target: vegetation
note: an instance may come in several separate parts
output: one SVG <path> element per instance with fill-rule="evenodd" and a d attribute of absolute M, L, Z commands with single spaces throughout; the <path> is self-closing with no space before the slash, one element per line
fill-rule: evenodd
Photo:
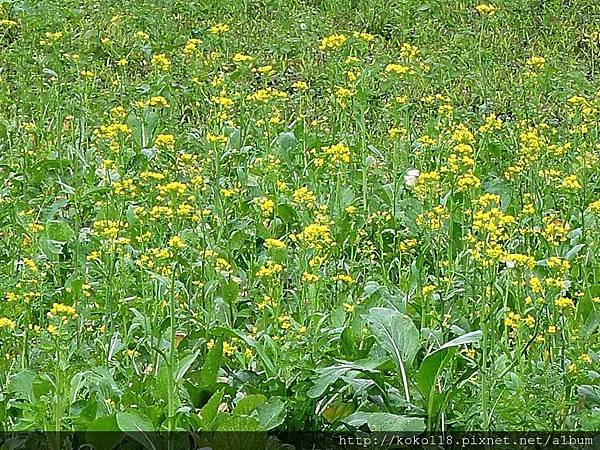
<path fill-rule="evenodd" d="M 600 4 L 594 0 L 555 1 L 499 0 L 487 5 L 464 0 L 321 0 L 141 1 L 6 0 L 1 3 L 0 30 L 0 311 L 1 373 L 0 423 L 3 430 L 93 431 L 102 430 L 597 430 L 600 426 L 599 345 L 600 269 L 600 171 L 598 57 Z"/>

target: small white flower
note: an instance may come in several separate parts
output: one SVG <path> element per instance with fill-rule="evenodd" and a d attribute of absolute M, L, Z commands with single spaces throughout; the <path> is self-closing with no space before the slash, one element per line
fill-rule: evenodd
<path fill-rule="evenodd" d="M 410 188 L 414 187 L 415 186 L 420 175 L 420 171 L 417 169 L 412 168 L 408 170 L 407 171 L 404 177 L 404 181 L 406 186 Z"/>

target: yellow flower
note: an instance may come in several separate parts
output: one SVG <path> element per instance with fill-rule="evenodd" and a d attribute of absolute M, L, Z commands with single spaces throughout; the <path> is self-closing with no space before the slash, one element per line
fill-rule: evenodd
<path fill-rule="evenodd" d="M 170 105 L 166 99 L 162 96 L 155 96 L 150 98 L 150 100 L 146 103 L 150 106 L 154 106 L 154 107 L 158 106 L 165 107 L 170 107 Z"/>
<path fill-rule="evenodd" d="M 304 186 L 294 191 L 292 195 L 292 202 L 295 204 L 304 204 L 308 206 L 312 206 L 316 200 L 316 196 L 311 190 Z"/>
<path fill-rule="evenodd" d="M 189 55 L 193 53 L 198 45 L 202 44 L 203 41 L 199 39 L 191 38 L 186 43 L 183 50 L 183 54 L 185 55 Z"/>
<path fill-rule="evenodd" d="M 135 33 L 134 36 L 135 39 L 144 41 L 148 40 L 150 36 L 146 33 L 142 31 L 139 31 Z"/>
<path fill-rule="evenodd" d="M 458 191 L 461 192 L 467 190 L 471 188 L 479 188 L 481 185 L 481 181 L 478 177 L 471 173 L 467 173 L 459 177 L 457 180 Z"/>
<path fill-rule="evenodd" d="M 402 128 L 394 127 L 393 127 L 388 130 L 388 133 L 391 138 L 395 138 L 399 136 L 406 135 L 407 131 L 407 129 L 403 127 Z"/>
<path fill-rule="evenodd" d="M 230 26 L 226 24 L 221 23 L 217 23 L 210 27 L 209 31 L 213 34 L 219 34 L 224 33 L 230 30 Z"/>
<path fill-rule="evenodd" d="M 167 56 L 165 54 L 161 53 L 162 54 L 157 54 L 153 56 L 151 60 L 151 64 L 159 70 L 162 71 L 167 71 L 169 70 L 171 66 L 171 62 Z"/>
<path fill-rule="evenodd" d="M 510 311 L 506 316 L 504 320 L 504 325 L 507 326 L 515 328 L 518 326 L 518 322 L 521 318 L 520 315 Z"/>
<path fill-rule="evenodd" d="M 29 223 L 27 227 L 30 232 L 33 233 L 37 233 L 41 232 L 45 229 L 43 225 L 38 223 Z"/>
<path fill-rule="evenodd" d="M 560 186 L 561 189 L 568 190 L 578 190 L 582 188 L 581 184 L 578 180 L 577 175 L 571 175 L 564 178 Z"/>
<path fill-rule="evenodd" d="M 402 75 L 407 73 L 410 71 L 410 67 L 399 64 L 395 64 L 391 63 L 393 64 L 388 64 L 385 68 L 385 72 L 398 75 Z"/>
<path fill-rule="evenodd" d="M 297 81 L 292 84 L 292 87 L 298 90 L 307 90 L 308 88 L 308 84 L 304 81 Z"/>
<path fill-rule="evenodd" d="M 275 206 L 275 202 L 272 200 L 265 197 L 258 197 L 254 199 L 254 203 L 258 206 L 261 211 L 263 216 L 268 217 L 269 217 L 273 214 Z"/>
<path fill-rule="evenodd" d="M 538 56 L 531 56 L 526 62 L 526 63 L 530 68 L 535 69 L 540 69 L 544 67 L 545 63 L 545 58 Z"/>
<path fill-rule="evenodd" d="M 261 268 L 256 272 L 255 276 L 260 277 L 269 277 L 282 272 L 284 267 L 279 263 L 275 263 L 269 259 L 265 265 L 261 266 Z"/>
<path fill-rule="evenodd" d="M 403 43 L 400 48 L 400 52 L 401 56 L 408 59 L 412 59 L 416 57 L 420 52 L 419 48 L 415 46 L 408 43 Z"/>
<path fill-rule="evenodd" d="M 530 315 L 527 316 L 527 317 L 523 319 L 523 321 L 527 327 L 532 328 L 535 326 L 535 319 Z"/>
<path fill-rule="evenodd" d="M 266 238 L 264 243 L 265 247 L 269 248 L 270 249 L 282 249 L 286 247 L 285 243 L 278 239 L 268 238 Z"/>
<path fill-rule="evenodd" d="M 231 266 L 225 259 L 221 258 L 217 258 L 216 261 L 215 269 L 219 272 L 228 272 L 231 268 Z M 212 252 L 209 250 L 205 251 L 208 252 Z"/>
<path fill-rule="evenodd" d="M 375 38 L 375 36 L 369 33 L 365 32 L 361 32 L 355 31 L 352 35 L 354 39 L 361 40 L 368 43 L 373 41 Z"/>
<path fill-rule="evenodd" d="M 231 344 L 227 341 L 223 341 L 223 356 L 229 357 L 236 353 L 238 351 L 238 347 L 235 345 Z"/>
<path fill-rule="evenodd" d="M 476 351 L 474 348 L 470 347 L 467 347 L 463 349 L 463 351 L 468 358 L 473 359 L 474 359 L 476 355 Z"/>
<path fill-rule="evenodd" d="M 569 298 L 565 297 L 559 297 L 559 298 L 555 300 L 555 305 L 561 308 L 568 308 L 566 307 L 574 308 L 575 306 L 573 300 Z"/>
<path fill-rule="evenodd" d="M 10 319 L 6 317 L 0 317 L 0 329 L 5 328 L 14 329 L 15 327 L 15 322 Z"/>
<path fill-rule="evenodd" d="M 310 247 L 317 249 L 321 249 L 327 247 L 333 243 L 333 241 L 329 227 L 325 224 L 319 223 L 312 223 L 304 228 L 302 232 L 297 235 L 298 240 L 306 243 Z"/>
<path fill-rule="evenodd" d="M 334 34 L 334 35 L 323 37 L 320 45 L 320 49 L 324 51 L 335 50 L 341 48 L 347 40 L 346 36 L 342 34 Z"/>
<path fill-rule="evenodd" d="M 303 273 L 301 279 L 302 282 L 309 283 L 315 283 L 319 280 L 319 276 L 315 274 L 306 271 L 304 272 Z"/>
<path fill-rule="evenodd" d="M 233 61 L 237 63 L 245 62 L 249 62 L 254 60 L 255 59 L 251 56 L 240 53 L 236 53 L 233 58 Z"/>
<path fill-rule="evenodd" d="M 159 134 L 155 140 L 155 144 L 157 147 L 161 147 L 173 150 L 175 146 L 175 138 L 173 135 L 169 134 Z"/>
<path fill-rule="evenodd" d="M 437 288 L 437 286 L 435 285 L 427 285 L 422 288 L 422 295 L 426 297 L 427 296 L 434 292 Z"/>
<path fill-rule="evenodd" d="M 335 163 L 336 162 L 342 162 L 346 164 L 350 163 L 350 155 L 351 157 L 350 149 L 345 145 L 341 143 L 338 144 L 322 148 L 323 151 L 330 156 L 330 160 Z"/>
<path fill-rule="evenodd" d="M 479 14 L 484 15 L 492 16 L 496 13 L 496 9 L 493 5 L 489 4 L 479 4 L 479 5 L 475 7 L 475 8 Z"/>
<path fill-rule="evenodd" d="M 73 318 L 77 318 L 78 316 L 75 309 L 71 306 L 59 303 L 54 303 L 47 315 L 51 318 L 56 316 L 60 316 L 64 319 L 66 316 L 70 316 Z"/>
<path fill-rule="evenodd" d="M 177 235 L 175 235 L 169 239 L 168 243 L 169 247 L 175 248 L 178 249 L 182 249 L 186 246 L 185 245 L 184 241 Z"/>
<path fill-rule="evenodd" d="M 348 284 L 352 284 L 354 281 L 353 277 L 347 274 L 341 273 L 337 275 L 333 277 L 332 276 L 332 281 L 337 282 L 342 282 Z"/>

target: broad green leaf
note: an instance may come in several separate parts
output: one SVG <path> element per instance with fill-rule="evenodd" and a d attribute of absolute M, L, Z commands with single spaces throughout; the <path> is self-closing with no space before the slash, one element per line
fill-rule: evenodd
<path fill-rule="evenodd" d="M 577 390 L 578 394 L 582 396 L 593 406 L 600 406 L 600 386 L 596 385 L 580 385 Z"/>
<path fill-rule="evenodd" d="M 350 415 L 353 409 L 352 404 L 346 403 L 338 403 L 324 409 L 321 414 L 329 423 L 333 423 L 340 420 L 345 418 Z"/>
<path fill-rule="evenodd" d="M 281 155 L 287 156 L 289 150 L 296 146 L 297 140 L 295 136 L 292 132 L 281 132 L 276 139 L 276 143 Z"/>
<path fill-rule="evenodd" d="M 415 417 L 411 417 L 380 412 L 357 412 L 347 417 L 343 422 L 353 427 L 358 427 L 367 424 L 372 432 L 384 431 L 407 432 L 421 432 L 425 430 L 425 423 L 423 418 Z"/>
<path fill-rule="evenodd" d="M 203 430 L 209 430 L 212 424 L 216 418 L 218 413 L 218 409 L 223 397 L 224 391 L 225 390 L 221 390 L 212 395 L 212 396 L 209 400 L 201 409 L 199 414 L 203 423 Z"/>
<path fill-rule="evenodd" d="M 403 366 L 410 367 L 419 349 L 419 332 L 409 316 L 388 308 L 371 308 L 366 318 L 372 333 L 380 344 L 392 357 L 400 369 Z"/>
<path fill-rule="evenodd" d="M 102 416 L 95 419 L 89 426 L 86 431 L 85 436 L 87 442 L 92 445 L 95 450 L 112 450 L 119 442 L 122 438 L 123 434 L 118 431 L 119 429 L 115 414 Z"/>
<path fill-rule="evenodd" d="M 584 248 L 586 244 L 578 244 L 571 248 L 565 255 L 565 259 L 570 260 L 571 260 Z"/>
<path fill-rule="evenodd" d="M 24 369 L 9 378 L 7 389 L 10 393 L 19 394 L 20 399 L 21 398 L 25 399 L 32 404 L 35 400 L 33 389 L 33 384 L 36 377 L 36 372 L 26 369 Z"/>
<path fill-rule="evenodd" d="M 353 362 L 342 362 L 342 363 L 319 369 L 316 371 L 321 375 L 313 381 L 313 385 L 307 393 L 308 397 L 313 398 L 318 398 L 326 391 L 328 387 L 335 383 L 339 378 L 343 376 L 349 371 L 353 370 L 365 373 L 380 373 L 375 368 L 381 364 L 382 360 L 361 360 Z"/>
<path fill-rule="evenodd" d="M 285 204 L 280 204 L 282 205 L 277 206 L 277 215 L 281 218 L 284 223 L 294 223 L 297 219 L 297 214 L 295 210 L 289 205 Z"/>
<path fill-rule="evenodd" d="M 251 432 L 262 431 L 260 424 L 257 420 L 251 417 L 247 416 L 240 416 L 235 415 L 231 416 L 228 416 L 221 420 L 216 429 L 217 432 Z"/>
<path fill-rule="evenodd" d="M 282 399 L 275 397 L 268 400 L 268 402 L 258 405 L 257 409 L 260 425 L 262 429 L 267 431 L 275 428 L 284 422 L 286 415 L 285 403 Z"/>
<path fill-rule="evenodd" d="M 133 412 L 118 412 L 116 416 L 116 421 L 119 429 L 134 439 L 146 448 L 150 450 L 156 450 L 151 433 L 155 430 L 151 422 L 146 416 L 139 412 Z"/>
<path fill-rule="evenodd" d="M 467 333 L 452 340 L 444 344 L 439 348 L 427 355 L 424 359 L 415 377 L 416 384 L 423 396 L 428 397 L 435 382 L 441 371 L 448 361 L 446 359 L 449 350 L 460 346 L 477 342 L 481 339 L 482 332 L 479 330 L 473 332 Z"/>
<path fill-rule="evenodd" d="M 219 370 L 221 365 L 223 350 L 223 339 L 218 339 L 213 347 L 209 350 L 201 370 L 200 375 L 202 383 L 208 386 L 213 385 L 217 381 Z"/>
<path fill-rule="evenodd" d="M 175 371 L 174 376 L 175 381 L 178 382 L 184 377 L 199 355 L 200 351 L 198 350 L 192 354 L 188 355 L 179 362 Z"/>
<path fill-rule="evenodd" d="M 239 292 L 240 288 L 239 284 L 232 280 L 233 281 L 227 281 L 223 282 L 221 287 L 222 295 L 223 299 L 228 303 L 232 303 L 237 299 Z"/>
<path fill-rule="evenodd" d="M 250 413 L 256 409 L 259 404 L 266 403 L 267 397 L 261 394 L 252 394 L 244 397 L 240 399 L 234 408 L 232 412 L 233 415 L 250 415 Z"/>

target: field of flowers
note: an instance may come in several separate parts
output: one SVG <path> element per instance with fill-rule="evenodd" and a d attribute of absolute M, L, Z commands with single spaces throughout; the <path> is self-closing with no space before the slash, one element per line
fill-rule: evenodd
<path fill-rule="evenodd" d="M 58 0 L 2 0 L 0 7 L 0 430 L 219 430 L 600 430 L 600 254 L 600 169 L 599 110 L 600 4 L 596 1 L 498 0 L 486 5 L 468 0 L 125 0 L 121 2 Z M 96 448 L 111 448 L 107 438 Z"/>

